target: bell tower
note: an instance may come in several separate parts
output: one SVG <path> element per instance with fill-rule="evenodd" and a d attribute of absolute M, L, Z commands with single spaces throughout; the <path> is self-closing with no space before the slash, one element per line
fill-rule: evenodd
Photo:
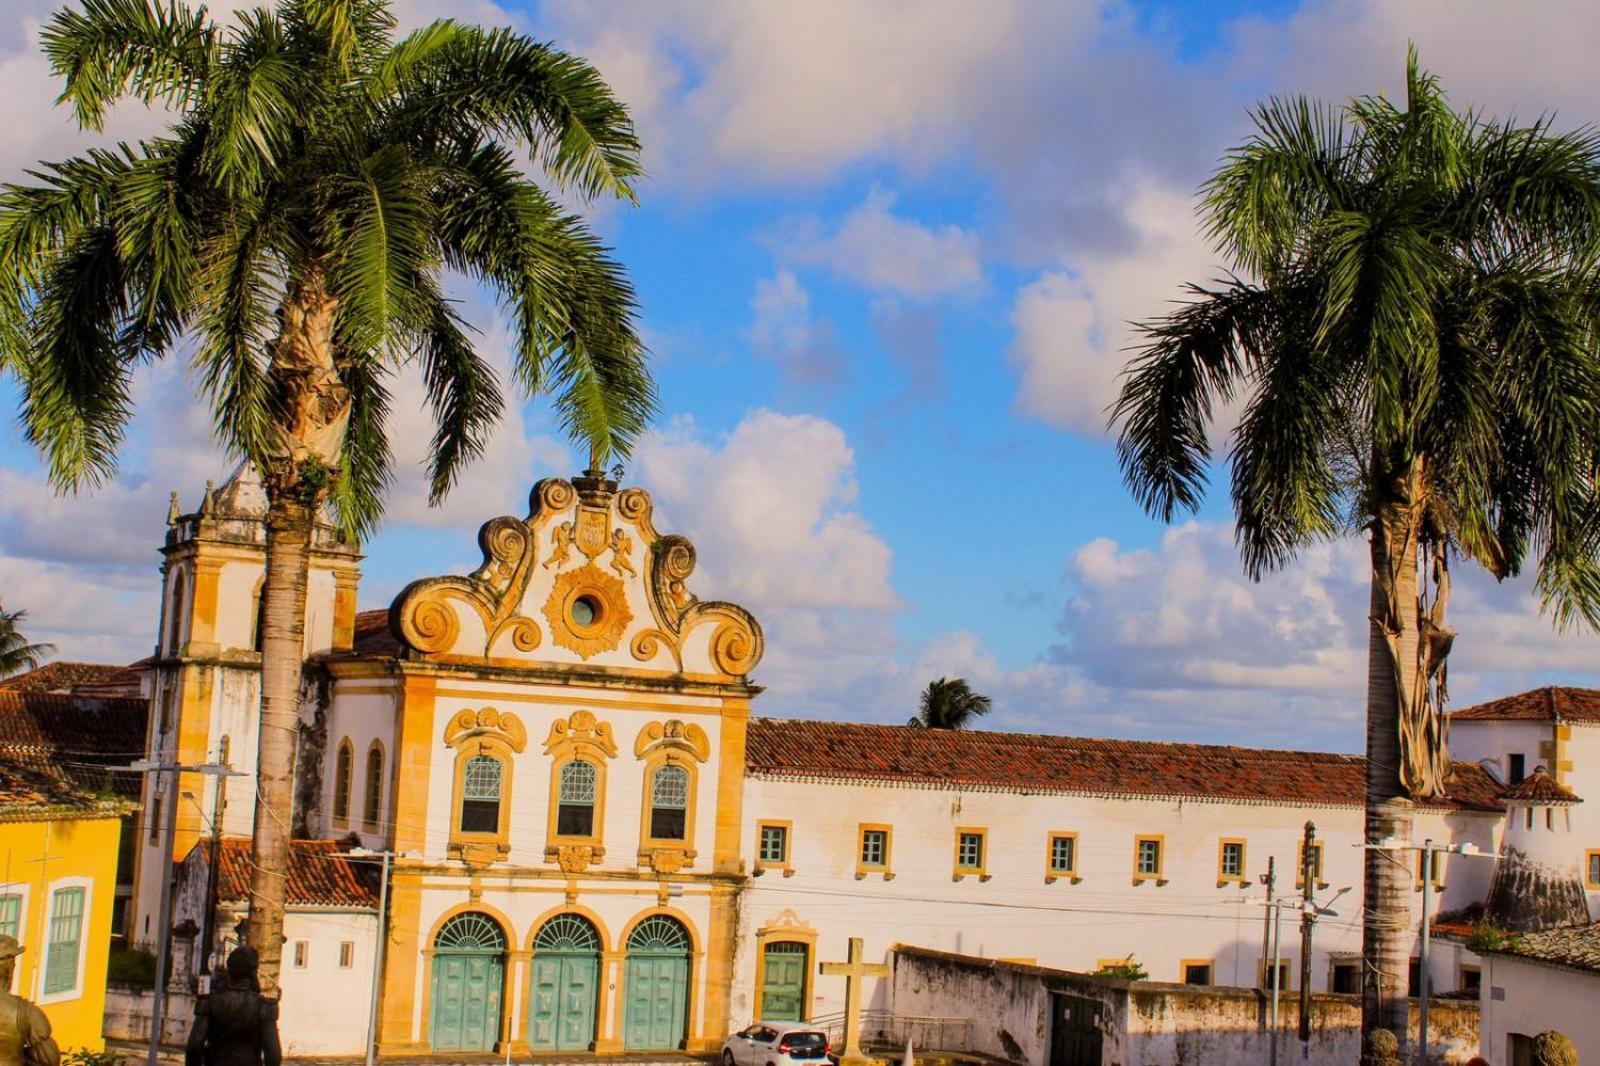
<path fill-rule="evenodd" d="M 208 481 L 197 508 L 183 513 L 177 492 L 172 494 L 163 553 L 161 603 L 154 653 L 149 661 L 151 710 L 145 758 L 191 765 L 219 760 L 224 749 L 235 770 L 254 771 L 259 727 L 260 635 L 259 618 L 265 559 L 267 498 L 256 470 L 245 461 L 219 487 Z M 134 939 L 153 939 L 160 888 L 159 872 L 168 825 L 173 826 L 173 860 L 179 863 L 214 825 L 215 783 L 199 774 L 145 775 L 132 929 Z M 306 655 L 349 647 L 353 639 L 361 554 L 331 523 L 321 522 L 314 531 L 306 610 Z M 221 814 L 224 835 L 248 836 L 252 829 L 253 803 L 234 799 Z M 236 778 L 230 787 L 234 797 L 249 797 L 253 789 L 250 778 Z"/>

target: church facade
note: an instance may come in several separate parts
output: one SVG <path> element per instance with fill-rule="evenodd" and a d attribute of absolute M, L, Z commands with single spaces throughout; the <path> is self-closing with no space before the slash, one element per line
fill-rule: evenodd
<path fill-rule="evenodd" d="M 295 1031 L 296 1001 L 349 1000 L 350 976 L 377 974 L 379 1053 L 718 1050 L 725 1035 L 757 1018 L 824 1020 L 845 1010 L 844 981 L 835 968 L 858 937 L 875 963 L 900 943 L 1079 970 L 1129 960 L 1158 980 L 1254 986 L 1268 979 L 1260 878 L 1272 858 L 1278 895 L 1300 895 L 1304 823 L 1315 822 L 1311 893 L 1337 913 L 1318 922 L 1309 972 L 1314 990 L 1354 991 L 1360 975 L 1361 759 L 1237 748 L 962 733 L 752 716 L 764 634 L 744 608 L 695 596 L 693 544 L 655 529 L 650 496 L 593 472 L 535 485 L 527 515 L 493 518 L 480 531 L 481 565 L 469 575 L 417 579 L 384 611 L 356 613 L 359 554 L 330 528 L 319 531 L 307 612 L 307 667 L 295 826 L 309 844 L 302 906 L 292 898 L 283 983 L 285 1043 L 326 1054 L 361 1052 L 364 1027 L 348 1025 L 347 1049 Z M 250 470 L 242 468 L 192 514 L 171 517 L 160 645 L 148 673 L 151 755 L 253 768 L 263 499 Z M 1505 829 L 1507 776 L 1545 764 L 1579 795 L 1600 763 L 1571 757 L 1600 726 L 1599 713 L 1548 754 L 1500 719 L 1462 721 L 1475 761 L 1458 762 L 1449 802 L 1418 810 L 1416 837 L 1473 845 L 1491 859 L 1454 855 L 1435 877 L 1440 910 L 1458 910 L 1488 898 Z M 209 826 L 228 838 L 248 836 L 251 807 L 198 780 L 178 783 L 179 811 L 147 786 L 147 825 L 175 825 L 173 860 L 203 872 L 192 856 Z M 351 887 L 336 920 L 318 911 L 316 863 L 355 864 L 354 847 L 394 853 L 385 914 Z M 133 928 L 154 937 L 165 844 L 154 830 L 141 846 Z M 1471 983 L 1476 957 L 1457 946 L 1438 951 L 1430 977 L 1440 991 Z M 1589 823 L 1568 818 L 1555 849 L 1581 878 Z M 1301 984 L 1297 924 L 1284 920 L 1282 987 Z M 867 980 L 866 1005 L 888 1010 L 888 981 Z M 188 883 L 181 896 L 203 912 L 206 898 Z M 1600 869 L 1584 899 L 1600 902 Z M 1501 747 L 1526 746 L 1521 767 Z M 248 776 L 225 787 L 248 798 Z"/>

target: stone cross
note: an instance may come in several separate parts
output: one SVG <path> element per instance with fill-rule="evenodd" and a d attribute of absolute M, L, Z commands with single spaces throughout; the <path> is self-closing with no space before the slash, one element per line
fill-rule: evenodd
<path fill-rule="evenodd" d="M 846 1009 L 841 1054 L 841 1062 L 859 1062 L 868 1061 L 857 1047 L 861 1026 L 861 1001 L 864 979 L 868 977 L 889 977 L 891 971 L 887 965 L 867 962 L 863 959 L 863 939 L 854 936 L 848 940 L 847 962 L 825 962 L 820 964 L 819 973 L 829 976 L 844 976 L 846 980 Z"/>

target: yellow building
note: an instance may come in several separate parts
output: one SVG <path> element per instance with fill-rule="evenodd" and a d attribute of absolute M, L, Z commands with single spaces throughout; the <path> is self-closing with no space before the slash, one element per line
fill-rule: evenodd
<path fill-rule="evenodd" d="M 60 1047 L 101 1049 L 108 952 L 116 888 L 119 841 L 127 803 L 88 795 L 49 767 L 0 761 L 0 932 L 15 936 L 25 949 L 15 972 L 13 991 L 35 1001 L 49 1018 Z"/>

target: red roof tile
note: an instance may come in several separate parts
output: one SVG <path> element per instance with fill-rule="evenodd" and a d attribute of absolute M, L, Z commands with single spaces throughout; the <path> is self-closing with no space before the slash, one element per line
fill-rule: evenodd
<path fill-rule="evenodd" d="M 1502 795 L 1503 800 L 1539 804 L 1570 804 L 1582 802 L 1581 797 L 1558 782 L 1547 772 L 1542 765 L 1520 782 L 1504 789 Z"/>
<path fill-rule="evenodd" d="M 61 661 L 54 661 L 29 672 L 0 680 L 0 691 L 75 693 L 88 695 L 136 697 L 140 695 L 140 673 L 129 666 Z"/>
<path fill-rule="evenodd" d="M 285 899 L 288 906 L 377 907 L 379 868 L 375 863 L 354 861 L 340 857 L 337 853 L 348 850 L 349 845 L 342 841 L 320 840 L 292 840 Z M 218 884 L 219 899 L 229 901 L 247 899 L 251 865 L 251 841 L 247 838 L 228 837 L 223 839 L 223 858 Z M 211 842 L 207 839 L 196 846 L 209 856 Z"/>
<path fill-rule="evenodd" d="M 1452 712 L 1448 717 L 1453 721 L 1525 720 L 1600 723 L 1600 691 L 1573 687 L 1547 686 L 1541 688 L 1471 706 Z"/>
<path fill-rule="evenodd" d="M 1300 805 L 1363 806 L 1365 794 L 1365 760 L 1359 756 L 1218 746 L 845 723 L 752 718 L 749 728 L 746 761 L 749 772 L 763 776 L 893 781 L 951 787 L 995 787 L 1009 790 L 1270 802 Z M 1477 764 L 1456 763 L 1447 785 L 1451 797 L 1444 807 L 1499 811 L 1499 785 Z"/>
<path fill-rule="evenodd" d="M 78 787 L 71 778 L 58 768 L 48 764 L 30 765 L 0 762 L 0 821 L 24 821 L 44 817 L 118 816 L 129 809 L 126 804 L 91 794 Z"/>
<path fill-rule="evenodd" d="M 390 658 L 397 656 L 401 646 L 389 628 L 389 609 L 362 611 L 356 615 L 354 627 L 353 652 L 358 656 L 367 657 Z"/>
<path fill-rule="evenodd" d="M 11 765 L 58 767 L 88 792 L 98 792 L 110 777 L 116 792 L 136 797 L 139 789 L 138 773 L 109 773 L 107 767 L 124 765 L 143 756 L 149 704 L 143 699 L 92 697 L 32 691 L 0 690 L 0 760 Z"/>

